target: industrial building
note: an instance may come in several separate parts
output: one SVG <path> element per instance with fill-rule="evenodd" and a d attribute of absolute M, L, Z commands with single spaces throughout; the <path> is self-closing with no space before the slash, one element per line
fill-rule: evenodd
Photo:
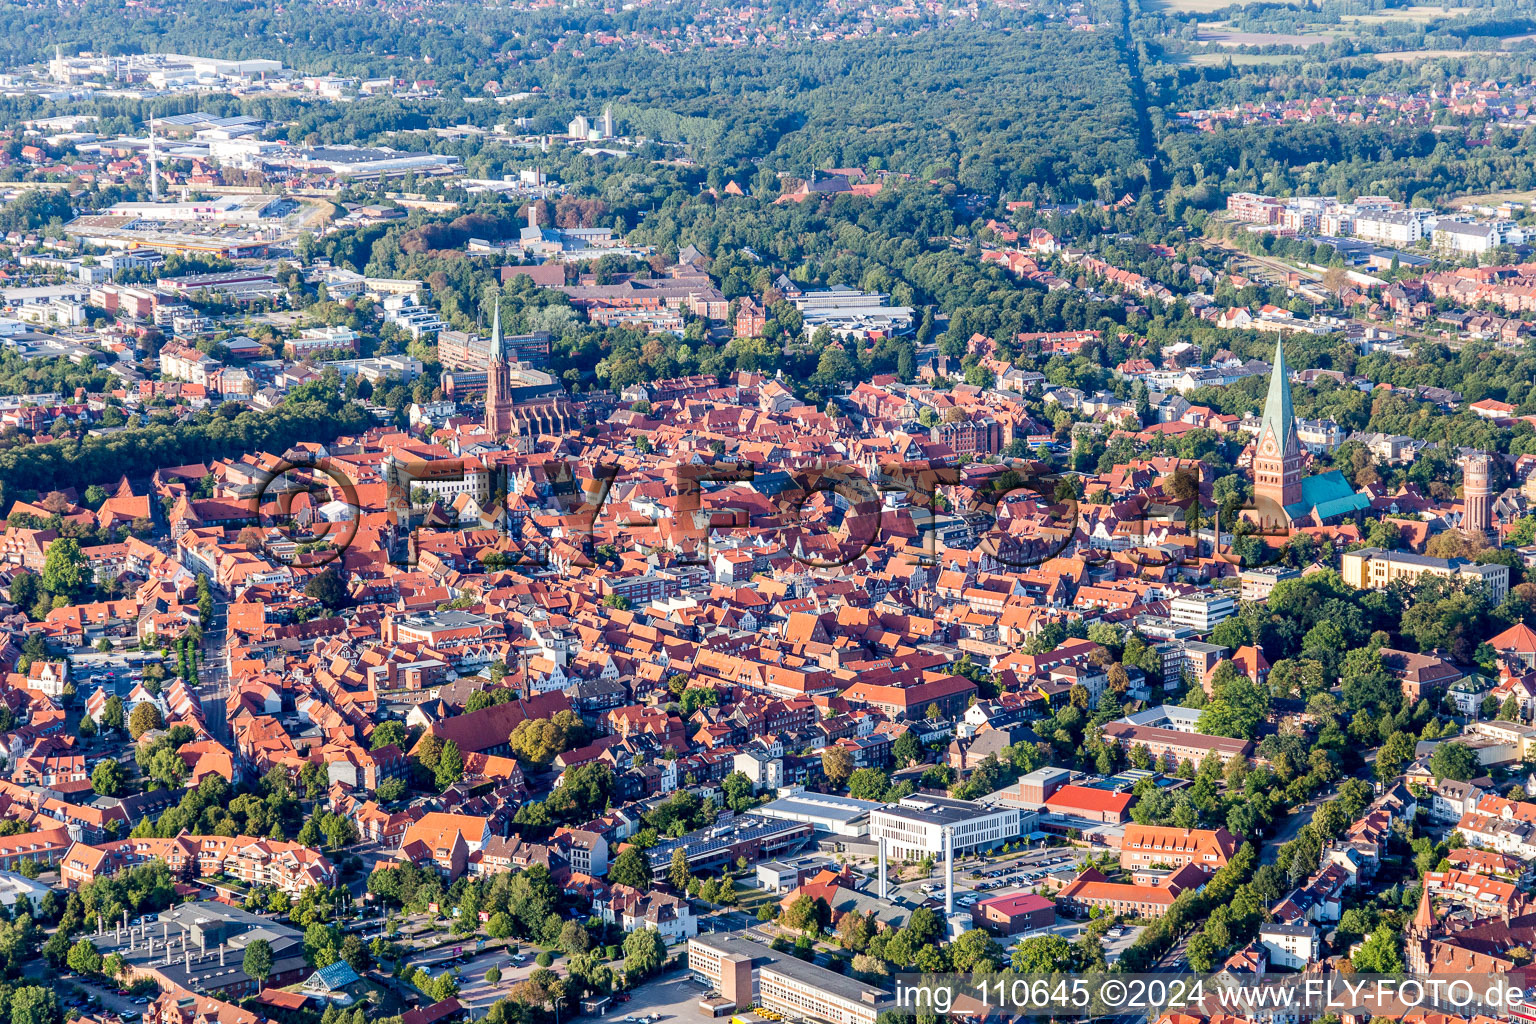
<path fill-rule="evenodd" d="M 312 972 L 304 959 L 303 936 L 298 929 L 271 921 L 238 908 L 209 900 L 178 905 L 140 923 L 121 923 L 104 928 L 91 938 L 102 954 L 117 953 L 128 962 L 130 980 L 151 979 L 165 990 L 183 989 L 196 993 L 231 998 L 255 994 L 259 984 L 243 970 L 244 951 L 251 942 L 264 938 L 272 948 L 273 964 L 268 986 L 276 988 L 295 983 Z"/>
<path fill-rule="evenodd" d="M 754 813 L 779 820 L 804 822 L 813 826 L 818 833 L 855 838 L 870 835 L 870 814 L 884 805 L 877 801 L 867 801 L 823 793 L 800 792 L 777 799 L 754 809 Z"/>
<path fill-rule="evenodd" d="M 666 872 L 675 849 L 684 849 L 690 871 L 719 869 L 743 857 L 750 863 L 799 850 L 812 838 L 815 829 L 809 824 L 796 821 L 783 821 L 752 814 L 745 814 L 730 818 L 723 818 L 713 826 L 690 833 L 679 838 L 664 839 L 646 852 L 654 875 Z"/>

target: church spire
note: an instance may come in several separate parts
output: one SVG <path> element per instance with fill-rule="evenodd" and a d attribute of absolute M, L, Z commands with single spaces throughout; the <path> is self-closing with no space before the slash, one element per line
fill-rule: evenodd
<path fill-rule="evenodd" d="M 1267 397 L 1254 452 L 1253 466 L 1255 499 L 1263 510 L 1261 520 L 1278 526 L 1285 526 L 1294 514 L 1288 510 L 1302 500 L 1302 453 L 1295 426 L 1288 367 L 1281 342 L 1277 339 Z"/>
<path fill-rule="evenodd" d="M 1428 886 L 1423 887 L 1420 903 L 1411 924 L 1411 931 L 1418 936 L 1428 936 L 1432 930 L 1435 923 Z"/>
<path fill-rule="evenodd" d="M 1278 449 L 1283 453 L 1287 450 L 1288 442 L 1294 434 L 1294 413 L 1289 378 L 1289 370 L 1285 359 L 1282 342 L 1277 338 L 1271 375 L 1259 435 L 1261 440 L 1272 428 Z"/>
<path fill-rule="evenodd" d="M 500 298 L 498 293 L 493 314 L 493 321 L 489 352 L 489 359 L 492 364 L 498 362 L 505 358 L 505 351 L 500 322 Z"/>

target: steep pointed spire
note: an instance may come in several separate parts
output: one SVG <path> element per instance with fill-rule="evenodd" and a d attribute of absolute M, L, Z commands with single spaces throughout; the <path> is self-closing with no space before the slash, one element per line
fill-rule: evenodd
<path fill-rule="evenodd" d="M 498 363 L 505 357 L 505 353 L 500 321 L 500 300 L 498 294 L 494 308 L 492 332 L 490 340 L 489 357 L 491 363 Z"/>
<path fill-rule="evenodd" d="M 1294 433 L 1294 415 L 1289 378 L 1289 370 L 1285 358 L 1281 341 L 1277 338 L 1271 375 L 1259 433 L 1260 440 L 1272 429 L 1281 453 L 1287 450 L 1288 441 Z"/>
<path fill-rule="evenodd" d="M 1423 886 L 1420 903 L 1412 921 L 1411 927 L 1416 934 L 1423 935 L 1428 935 L 1433 928 L 1435 923 L 1428 886 Z"/>

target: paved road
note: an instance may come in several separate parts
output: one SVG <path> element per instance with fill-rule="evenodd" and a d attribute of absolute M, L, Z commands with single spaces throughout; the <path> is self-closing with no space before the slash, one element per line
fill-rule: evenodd
<path fill-rule="evenodd" d="M 222 742 L 229 742 L 226 701 L 229 692 L 228 611 L 229 602 L 218 589 L 214 588 L 213 612 L 208 627 L 204 632 L 202 645 L 203 659 L 200 669 L 198 695 L 204 709 L 206 722 L 213 735 Z"/>
<path fill-rule="evenodd" d="M 1273 863 L 1277 859 L 1280 848 L 1286 843 L 1296 838 L 1301 830 L 1309 823 L 1318 807 L 1335 796 L 1335 787 L 1331 787 L 1297 807 L 1293 808 L 1279 828 L 1261 844 L 1260 857 L 1260 864 Z"/>

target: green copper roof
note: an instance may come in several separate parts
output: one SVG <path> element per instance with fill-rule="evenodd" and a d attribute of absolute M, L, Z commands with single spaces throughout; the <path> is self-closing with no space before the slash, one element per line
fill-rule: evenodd
<path fill-rule="evenodd" d="M 1294 417 L 1288 370 L 1281 341 L 1277 338 L 1273 363 L 1259 437 L 1262 438 L 1272 428 L 1282 453 L 1286 450 L 1289 436 L 1294 433 Z"/>
<path fill-rule="evenodd" d="M 1293 521 L 1303 519 L 1315 509 L 1320 519 L 1328 519 L 1336 516 L 1369 509 L 1370 505 L 1369 498 L 1354 491 L 1340 471 L 1333 470 L 1302 479 L 1302 500 L 1286 506 L 1285 511 Z"/>

